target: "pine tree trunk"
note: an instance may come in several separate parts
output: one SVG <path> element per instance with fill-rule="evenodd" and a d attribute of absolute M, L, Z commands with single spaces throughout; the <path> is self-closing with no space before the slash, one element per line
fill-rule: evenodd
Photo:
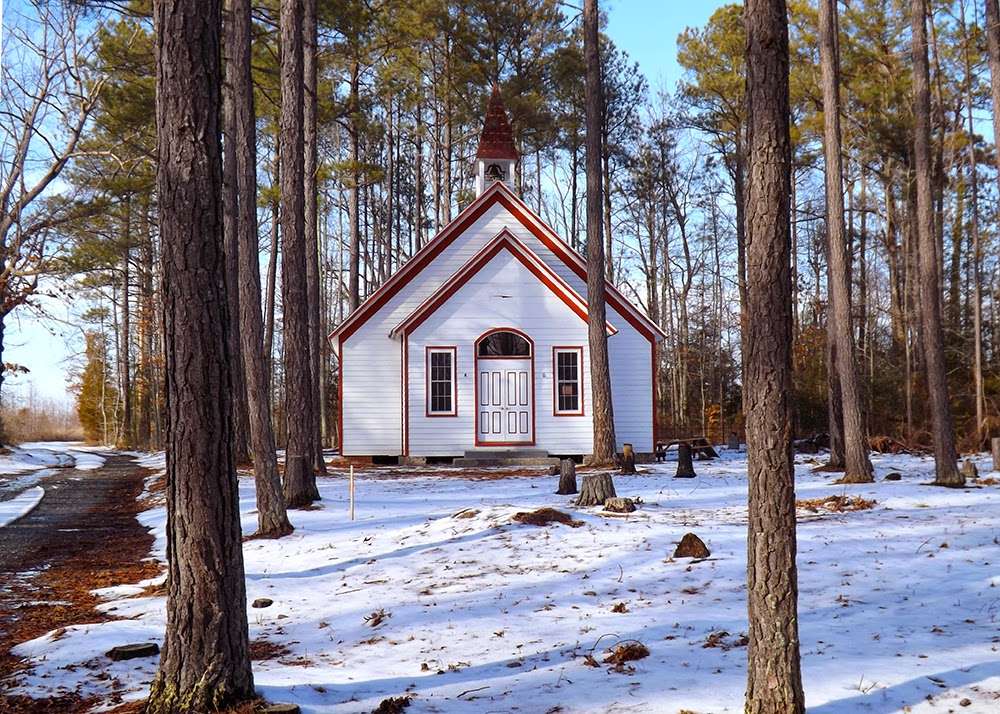
<path fill-rule="evenodd" d="M 121 396 L 123 408 L 122 419 L 122 427 L 119 433 L 118 446 L 126 448 L 135 448 L 133 413 L 133 390 L 131 376 L 131 305 L 130 301 L 131 271 L 131 199 L 126 199 L 123 223 L 123 235 L 126 248 L 122 265 L 122 325 L 119 349 L 121 357 Z"/>
<path fill-rule="evenodd" d="M 958 468 L 948 390 L 941 319 L 941 302 L 933 209 L 930 143 L 930 99 L 926 20 L 926 0 L 912 0 L 911 5 L 915 135 L 914 154 L 916 185 L 917 229 L 919 252 L 921 330 L 935 453 L 935 485 L 962 487 L 965 480 Z"/>
<path fill-rule="evenodd" d="M 598 45 L 598 13 L 597 0 L 585 0 L 583 16 L 586 71 L 586 100 L 587 252 L 588 270 L 587 281 L 588 319 L 592 398 L 593 452 L 590 458 L 590 464 L 606 466 L 615 464 L 616 447 L 606 328 L 605 289 L 605 259 L 602 235 L 602 199 L 601 148 L 602 98 L 600 59 Z"/>
<path fill-rule="evenodd" d="M 843 177 L 840 120 L 840 80 L 837 13 L 836 0 L 820 0 L 820 40 L 824 120 L 824 138 L 827 238 L 831 312 L 834 316 L 834 337 L 836 348 L 834 364 L 838 377 L 841 396 L 845 465 L 844 483 L 873 482 L 873 472 L 869 457 L 861 404 L 861 396 L 856 369 L 850 294 L 850 268 L 844 225 Z"/>
<path fill-rule="evenodd" d="M 352 65 L 350 85 L 349 108 L 351 115 L 348 129 L 350 145 L 351 179 L 349 205 L 349 226 L 350 232 L 349 255 L 349 310 L 352 314 L 360 304 L 360 195 L 360 175 L 357 167 L 360 160 L 359 151 L 359 118 L 358 114 L 359 70 L 356 60 Z"/>
<path fill-rule="evenodd" d="M 239 466 L 250 462 L 249 444 L 249 418 L 246 401 L 242 396 L 246 393 L 246 386 L 242 356 L 240 331 L 239 248 L 238 222 L 239 200 L 237 191 L 236 164 L 237 147 L 234 133 L 234 79 L 232 75 L 233 65 L 229 59 L 233 50 L 230 44 L 231 11 L 225 11 L 224 18 L 223 55 L 224 59 L 223 116 L 223 222 L 226 288 L 229 326 L 227 335 L 229 351 L 233 357 L 230 367 L 232 391 L 234 398 L 231 402 L 233 410 L 234 440 L 234 458 Z"/>
<path fill-rule="evenodd" d="M 154 714 L 217 710 L 255 697 L 250 660 L 238 494 L 232 450 L 232 424 L 222 226 L 220 210 L 222 194 L 219 100 L 221 88 L 220 63 L 221 0 L 157 0 L 154 6 L 156 52 L 158 164 L 157 189 L 159 207 L 167 384 L 167 507 L 168 571 L 167 624 L 164 645 L 146 711 Z"/>
<path fill-rule="evenodd" d="M 304 180 L 306 284 L 308 319 L 310 373 L 311 381 L 313 442 L 315 451 L 311 465 L 318 475 L 327 475 L 323 453 L 320 392 L 322 343 L 325 339 L 321 332 L 320 278 L 317 197 L 317 47 L 316 0 L 304 0 L 304 42 L 303 69 L 305 82 L 304 123 Z"/>
<path fill-rule="evenodd" d="M 996 0 L 985 0 L 986 22 L 985 32 L 987 41 L 992 105 L 992 116 L 995 146 L 1000 146 L 1000 2 Z M 997 179 L 1000 184 L 1000 151 L 993 151 L 997 167 Z"/>
<path fill-rule="evenodd" d="M 240 353 L 245 376 L 245 399 L 248 414 L 250 445 L 254 470 L 259 536 L 278 537 L 291 532 L 292 527 L 288 519 L 277 466 L 276 448 L 270 406 L 270 382 L 264 350 L 257 223 L 256 132 L 251 64 L 252 23 L 251 18 L 251 0 L 229 0 L 226 26 L 227 74 L 232 85 L 232 110 L 229 131 L 233 135 L 235 192 L 237 205 L 236 224 L 237 279 L 239 290 Z"/>
<path fill-rule="evenodd" d="M 308 309 L 306 285 L 306 254 L 304 216 L 304 136 L 303 9 L 300 0 L 282 0 L 280 18 L 281 60 L 280 169 L 282 264 L 283 345 L 285 384 L 285 413 L 287 433 L 284 491 L 287 507 L 301 507 L 320 499 L 312 466 L 314 458 L 312 406 L 313 400 L 309 343 Z"/>
<path fill-rule="evenodd" d="M 748 180 L 746 205 L 748 317 L 750 324 L 746 362 L 747 447 L 749 468 L 748 535 L 748 602 L 749 620 L 748 673 L 745 712 L 749 714 L 804 713 L 797 621 L 797 590 L 794 476 L 792 452 L 791 308 L 789 207 L 791 154 L 789 128 L 787 9 L 784 0 L 747 0 L 744 10 L 747 54 Z"/>

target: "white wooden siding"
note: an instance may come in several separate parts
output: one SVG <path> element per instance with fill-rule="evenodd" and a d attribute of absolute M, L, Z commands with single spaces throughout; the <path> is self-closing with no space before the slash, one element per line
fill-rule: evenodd
<path fill-rule="evenodd" d="M 586 299 L 586 284 L 511 214 L 498 203 L 493 205 L 344 342 L 343 395 L 344 455 L 401 455 L 403 446 L 401 376 L 401 341 L 389 338 L 389 332 L 505 227 L 521 240 L 555 272 Z M 608 339 L 618 445 L 629 441 L 639 453 L 652 451 L 652 399 L 650 342 L 609 305 L 607 319 L 619 332 Z M 544 441 L 540 423 L 535 442 L 539 448 L 550 448 Z M 422 378 L 422 358 L 409 361 L 410 370 L 420 369 Z M 416 441 L 411 422 L 411 454 L 415 455 Z M 585 393 L 589 394 L 588 366 L 585 370 Z M 470 427 L 468 444 L 463 449 L 472 447 L 473 434 Z M 463 365 L 463 352 L 460 348 L 457 363 Z M 576 453 L 589 453 L 589 436 L 586 448 Z M 536 391 L 540 381 L 536 363 Z M 574 315 L 573 319 L 582 326 L 584 322 Z M 541 402 L 535 406 L 541 417 Z M 467 337 L 474 340 L 482 331 Z M 532 275 L 530 285 L 538 283 Z M 410 384 L 417 381 L 413 373 Z"/>
<path fill-rule="evenodd" d="M 587 324 L 507 251 L 501 251 L 408 337 L 409 382 L 408 387 L 410 456 L 458 455 L 474 447 L 476 422 L 474 345 L 479 336 L 495 328 L 514 328 L 526 334 L 534 343 L 534 388 L 535 444 L 556 454 L 585 454 L 590 452 L 592 430 L 589 395 L 584 391 L 584 416 L 553 416 L 553 385 L 552 346 L 578 346 L 584 348 L 584 370 L 589 370 L 587 343 Z M 425 412 L 426 396 L 426 346 L 455 346 L 457 350 L 458 414 L 454 417 L 427 417 Z"/>

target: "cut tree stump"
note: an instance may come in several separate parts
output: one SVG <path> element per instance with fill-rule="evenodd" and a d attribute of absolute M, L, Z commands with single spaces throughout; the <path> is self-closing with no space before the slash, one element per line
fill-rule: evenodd
<path fill-rule="evenodd" d="M 576 502 L 576 506 L 593 506 L 604 505 L 609 498 L 615 498 L 616 494 L 611 473 L 606 472 L 588 474 L 584 476 L 579 496 Z"/>
<path fill-rule="evenodd" d="M 560 462 L 559 471 L 559 483 L 557 495 L 567 495 L 578 493 L 576 478 L 575 463 L 570 459 L 564 459 Z"/>
<path fill-rule="evenodd" d="M 978 479 L 979 474 L 975 463 L 971 459 L 967 459 L 962 463 L 961 471 L 962 475 L 967 479 L 971 480 Z"/>
<path fill-rule="evenodd" d="M 635 455 L 632 444 L 626 442 L 623 446 L 623 452 L 621 466 L 621 474 L 636 474 L 635 463 Z"/>
<path fill-rule="evenodd" d="M 605 501 L 605 511 L 613 513 L 627 513 L 634 512 L 636 509 L 634 502 L 631 498 L 617 497 L 613 498 L 610 498 Z"/>
<path fill-rule="evenodd" d="M 730 432 L 727 443 L 727 450 L 738 451 L 740 447 L 740 442 L 738 436 L 735 432 Z"/>
<path fill-rule="evenodd" d="M 691 447 L 685 443 L 678 444 L 678 463 L 677 470 L 675 474 L 675 478 L 694 478 L 696 475 L 693 465 Z"/>
<path fill-rule="evenodd" d="M 991 444 L 993 467 L 993 471 L 1000 471 L 1000 437 L 995 437 L 991 439 Z"/>

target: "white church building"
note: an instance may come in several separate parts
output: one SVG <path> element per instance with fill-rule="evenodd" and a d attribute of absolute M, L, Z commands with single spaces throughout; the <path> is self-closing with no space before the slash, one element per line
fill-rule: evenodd
<path fill-rule="evenodd" d="M 405 462 L 418 463 L 430 458 L 510 455 L 585 456 L 592 452 L 592 438 L 586 262 L 513 192 L 513 177 L 518 154 L 498 90 L 493 90 L 477 155 L 476 199 L 424 246 L 329 336 L 339 363 L 341 455 L 347 457 L 398 457 Z M 610 284 L 606 283 L 606 315 L 615 429 L 619 449 L 628 442 L 639 455 L 653 453 L 655 436 L 654 377 L 657 344 L 664 336 L 660 328 Z"/>

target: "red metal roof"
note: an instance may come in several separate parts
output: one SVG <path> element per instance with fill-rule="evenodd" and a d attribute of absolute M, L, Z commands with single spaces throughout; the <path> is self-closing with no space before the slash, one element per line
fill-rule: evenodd
<path fill-rule="evenodd" d="M 494 84 L 491 96 L 488 103 L 485 120 L 476 157 L 478 159 L 490 159 L 517 160 L 518 154 L 515 144 L 512 130 L 500 92 L 498 85 Z"/>

